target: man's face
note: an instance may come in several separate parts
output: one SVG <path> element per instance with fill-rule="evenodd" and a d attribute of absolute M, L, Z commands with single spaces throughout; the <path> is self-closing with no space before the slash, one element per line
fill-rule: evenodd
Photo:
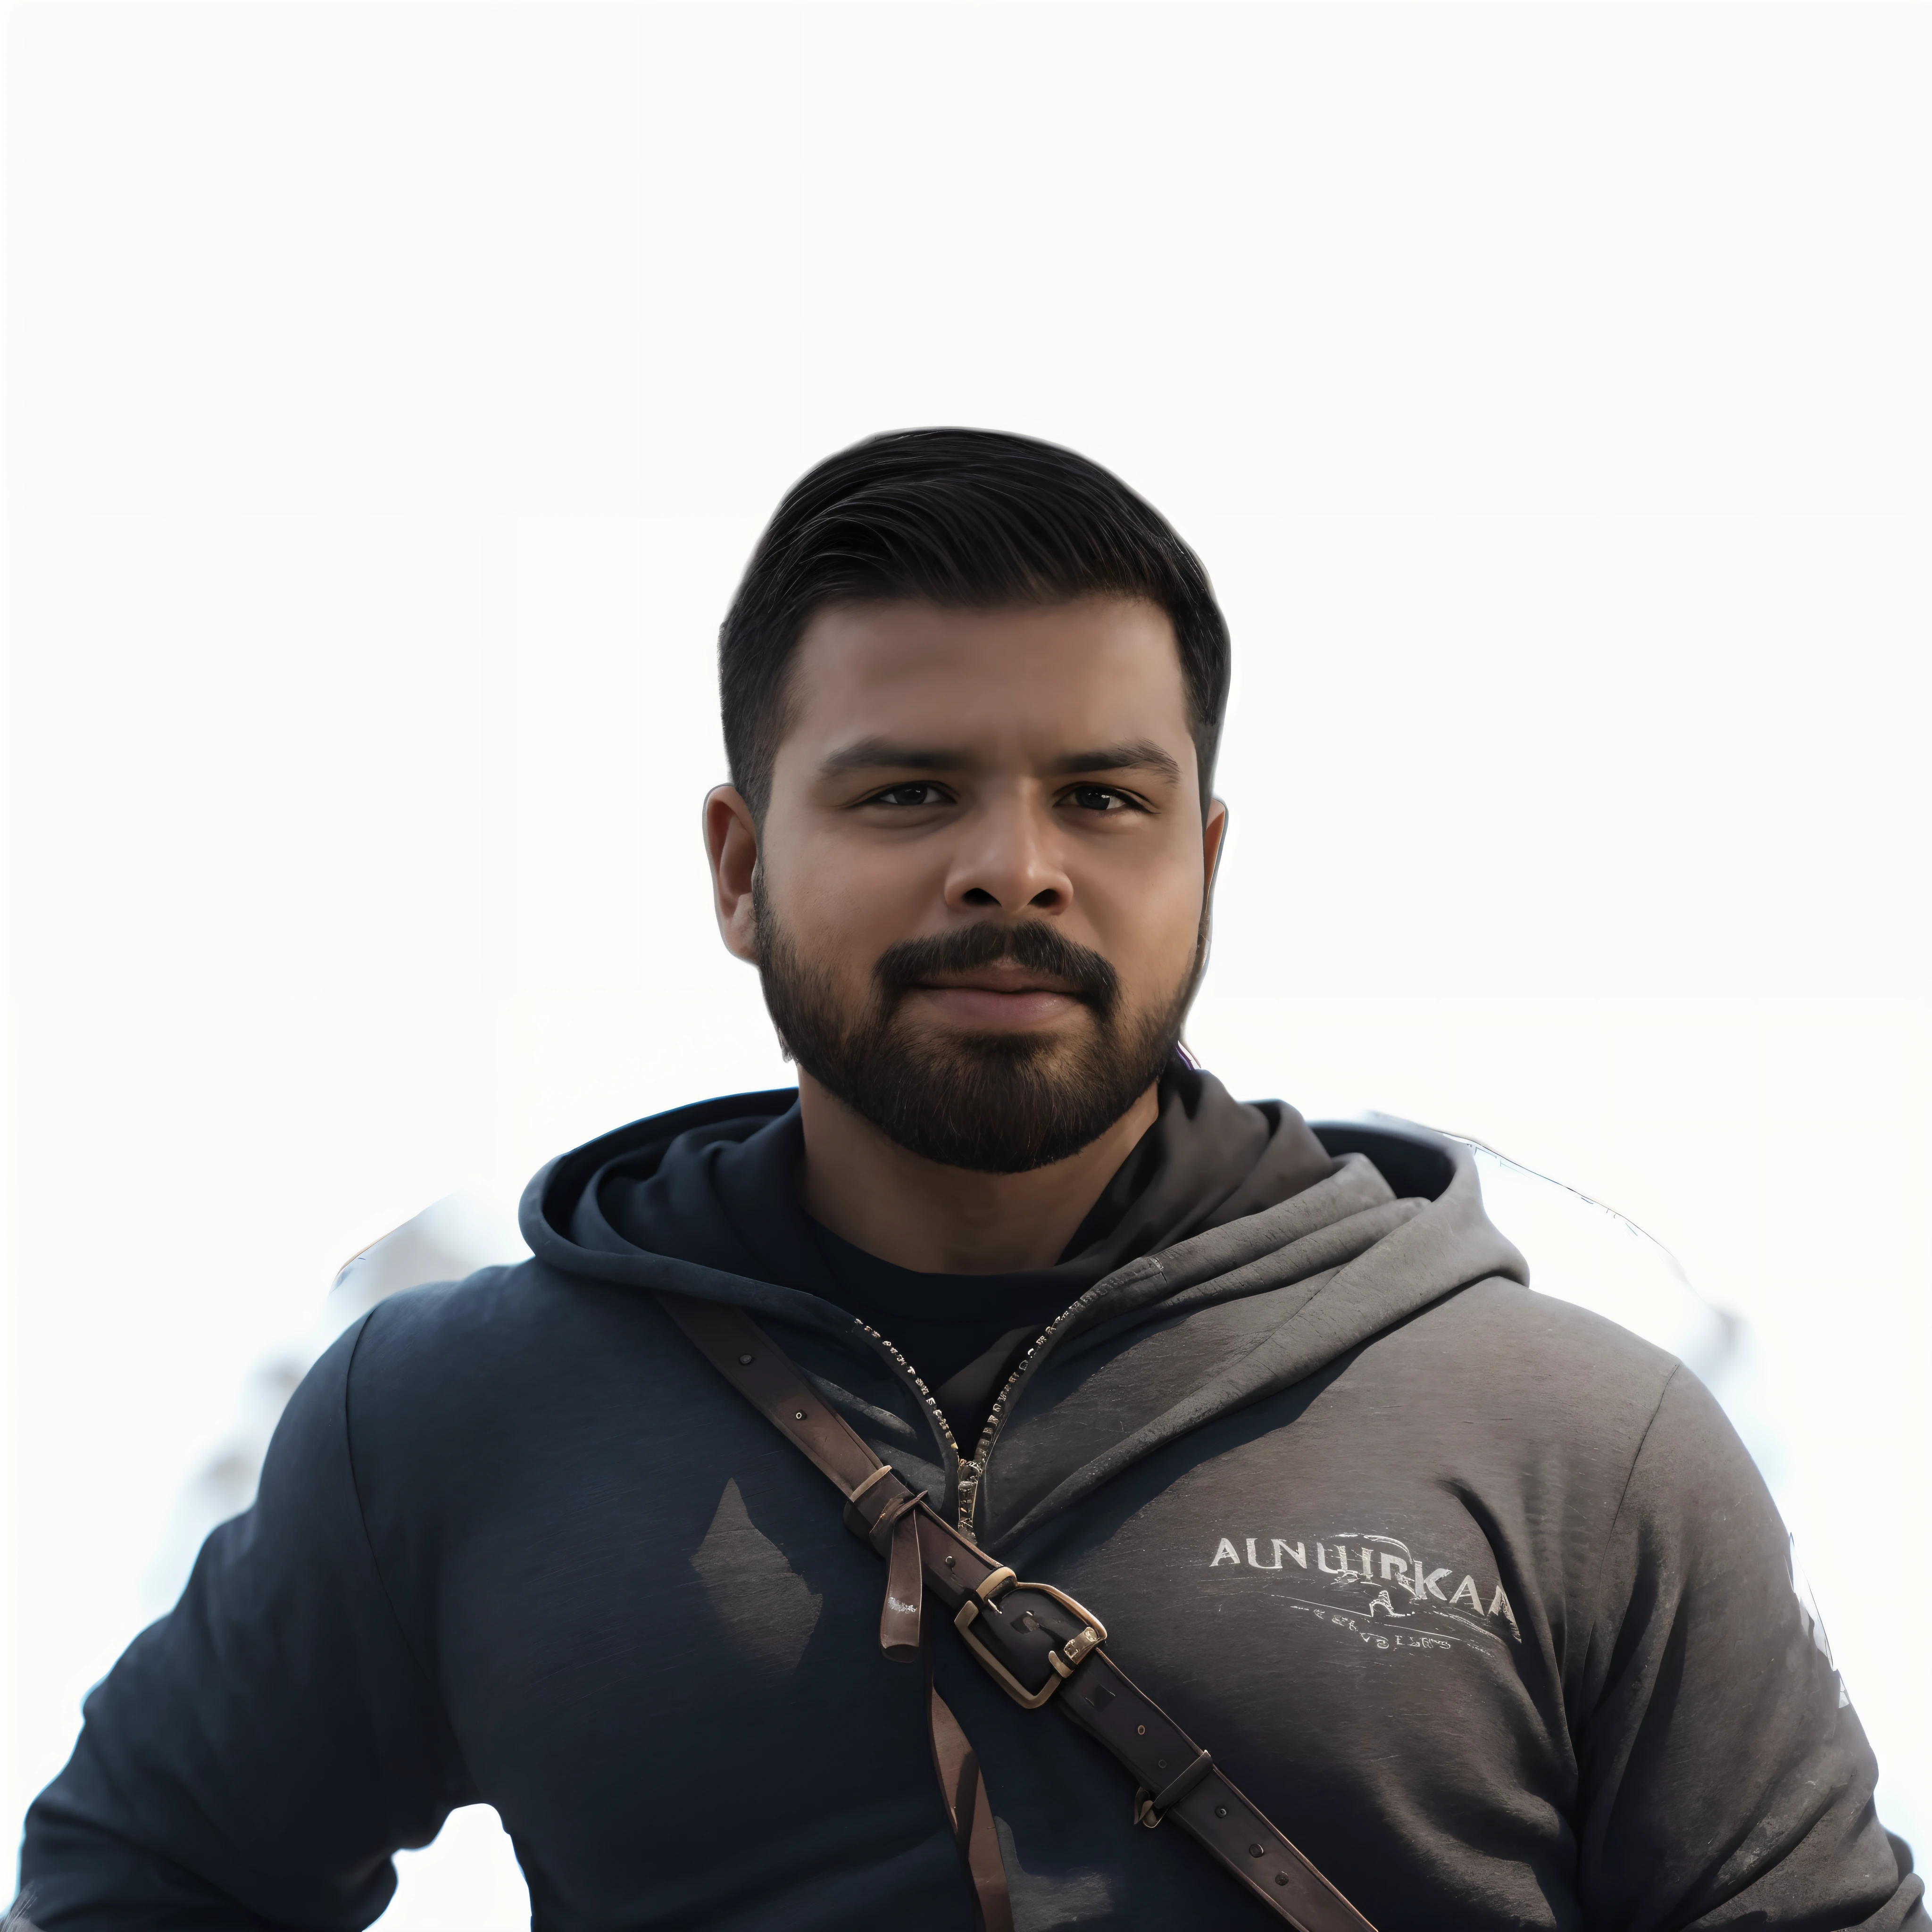
<path fill-rule="evenodd" d="M 952 1166 L 1016 1172 L 1069 1156 L 1112 1125 L 1157 1077 L 1174 1044 L 1201 962 L 1207 890 L 1225 818 L 1218 806 L 1204 827 L 1184 686 L 1170 620 L 1146 603 L 1101 598 L 1042 609 L 961 612 L 913 603 L 844 607 L 820 613 L 792 662 L 788 727 L 777 754 L 747 908 L 726 908 L 727 942 L 759 963 L 775 1022 L 802 1070 L 912 1151 Z M 724 904 L 729 857 L 714 833 Z"/>

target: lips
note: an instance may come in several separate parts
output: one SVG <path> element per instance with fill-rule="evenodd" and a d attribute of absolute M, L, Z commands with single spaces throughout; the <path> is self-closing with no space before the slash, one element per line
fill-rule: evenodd
<path fill-rule="evenodd" d="M 1079 990 L 1062 978 L 1015 960 L 1001 959 L 950 974 L 933 974 L 920 981 L 913 990 L 925 995 L 929 1006 L 956 1022 L 982 1027 L 1028 1028 L 1058 1021 L 1082 1003 Z"/>
<path fill-rule="evenodd" d="M 1065 1014 L 1071 1005 L 1085 1006 L 1103 1025 L 1110 1019 L 1119 1000 L 1119 981 L 1113 968 L 1101 955 L 1063 936 L 1048 920 L 1029 917 L 1013 923 L 982 922 L 890 946 L 874 966 L 882 1011 L 887 1012 L 908 996 L 971 1024 L 1030 1023 Z"/>
<path fill-rule="evenodd" d="M 934 976 L 920 982 L 917 990 L 932 992 L 972 992 L 1002 996 L 1019 996 L 1037 994 L 1079 998 L 1078 989 L 1068 982 L 1029 971 L 1016 963 L 1004 971 L 997 966 L 967 974 L 944 977 Z"/>
<path fill-rule="evenodd" d="M 924 984 L 914 989 L 928 1006 L 955 1022 L 973 1026 L 1023 1028 L 1052 1022 L 1080 1008 L 1078 997 L 1068 991 L 1033 984 L 1006 988 L 974 983 Z"/>

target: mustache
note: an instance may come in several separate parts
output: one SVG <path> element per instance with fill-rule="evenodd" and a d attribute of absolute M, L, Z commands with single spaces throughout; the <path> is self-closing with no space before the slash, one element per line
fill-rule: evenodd
<path fill-rule="evenodd" d="M 1120 998 L 1118 974 L 1102 955 L 1070 940 L 1046 920 L 1030 918 L 1007 926 L 984 921 L 944 933 L 896 942 L 880 955 L 872 972 L 887 1011 L 908 992 L 938 975 L 967 972 L 997 963 L 1010 962 L 1060 982 L 1070 994 L 1091 1008 L 1103 1022 L 1112 1018 Z"/>

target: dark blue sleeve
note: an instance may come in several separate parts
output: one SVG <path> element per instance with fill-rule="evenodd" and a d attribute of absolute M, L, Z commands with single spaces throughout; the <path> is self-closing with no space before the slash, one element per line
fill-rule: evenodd
<path fill-rule="evenodd" d="M 85 1726 L 70 1761 L 28 1811 L 20 1872 L 34 1922 L 47 1932 L 194 1928 L 197 1932 L 363 1928 L 380 1913 L 394 1890 L 392 1852 L 432 1839 L 449 1810 L 475 1796 L 432 1683 L 410 1649 L 370 1550 L 351 1464 L 348 1389 L 364 1323 L 356 1324 L 320 1359 L 293 1396 L 271 1443 L 255 1506 L 210 1534 L 176 1610 L 139 1636 L 85 1703 Z"/>
<path fill-rule="evenodd" d="M 1680 1369 L 1669 1384 L 1640 1450 L 1600 1567 L 1600 1613 L 1587 1640 L 1582 1720 L 1574 1726 L 1580 1779 L 1579 1879 L 1586 1932 L 1720 1932 L 1720 1928 L 1864 1928 L 1869 1932 L 1926 1928 L 1922 1881 L 1910 1874 L 1874 1809 L 1877 1767 L 1810 1606 L 1797 1594 L 1788 1538 L 1755 1468 L 1718 1405 L 1693 1376 Z"/>

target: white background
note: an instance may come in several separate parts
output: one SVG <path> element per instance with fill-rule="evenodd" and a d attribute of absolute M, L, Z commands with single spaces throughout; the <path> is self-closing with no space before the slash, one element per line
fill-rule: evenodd
<path fill-rule="evenodd" d="M 27 6 L 9 16 L 11 979 L 0 1704 L 0 1833 L 70 1748 L 80 1696 L 133 1632 L 163 1520 L 262 1349 L 303 1324 L 347 1253 L 454 1186 L 511 1192 L 550 1154 L 647 1110 L 784 1078 L 750 975 L 716 944 L 696 831 L 698 798 L 723 773 L 712 675 L 714 629 L 762 519 L 812 460 L 878 428 L 962 421 L 1061 439 L 1117 468 L 1202 550 L 1234 626 L 1238 671 L 1222 776 L 1234 826 L 1195 1048 L 1236 1089 L 1320 1109 L 1374 1106 L 1477 1136 L 1614 1203 L 1675 1248 L 1703 1292 L 1756 1326 L 1794 1454 L 1778 1483 L 1902 1832 L 1932 1838 L 1926 1203 L 1928 509 L 1932 509 L 1932 16 L 1923 5 L 739 6 Z"/>

